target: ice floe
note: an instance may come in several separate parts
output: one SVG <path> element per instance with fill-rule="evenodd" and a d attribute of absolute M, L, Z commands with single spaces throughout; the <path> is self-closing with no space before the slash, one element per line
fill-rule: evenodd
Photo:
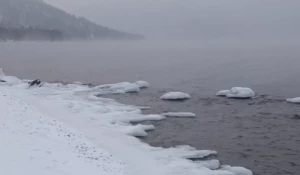
<path fill-rule="evenodd" d="M 177 117 L 188 118 L 192 118 L 196 117 L 196 114 L 189 112 L 170 112 L 166 113 L 162 113 L 161 115 L 168 117 Z"/>
<path fill-rule="evenodd" d="M 190 99 L 191 97 L 189 94 L 181 92 L 171 92 L 167 93 L 162 96 L 161 97 L 162 100 L 179 100 Z"/>
<path fill-rule="evenodd" d="M 220 91 L 215 95 L 220 96 L 228 96 L 226 95 L 230 94 L 230 90 L 222 90 Z"/>
<path fill-rule="evenodd" d="M 147 88 L 151 85 L 147 82 L 145 81 L 136 81 L 134 84 L 138 85 L 140 89 L 141 88 Z"/>
<path fill-rule="evenodd" d="M 236 175 L 253 175 L 252 171 L 249 170 L 243 167 L 233 167 L 228 165 L 224 165 L 220 168 L 223 170 L 227 170 L 235 174 Z"/>
<path fill-rule="evenodd" d="M 300 97 L 295 97 L 297 98 L 289 98 L 288 97 L 287 102 L 294 103 L 299 103 L 300 105 Z"/>
<path fill-rule="evenodd" d="M 91 91 L 92 91 L 100 95 L 107 94 L 111 94 L 128 93 L 133 93 L 138 92 L 140 91 L 140 87 L 136 84 L 127 82 L 120 82 L 122 83 L 110 84 L 100 85 L 92 88 Z"/>
<path fill-rule="evenodd" d="M 238 98 L 242 99 L 247 98 L 253 98 L 255 96 L 255 92 L 251 89 L 246 87 L 235 87 L 231 88 L 231 90 L 222 90 L 217 93 L 218 96 L 225 96 L 229 98 Z"/>

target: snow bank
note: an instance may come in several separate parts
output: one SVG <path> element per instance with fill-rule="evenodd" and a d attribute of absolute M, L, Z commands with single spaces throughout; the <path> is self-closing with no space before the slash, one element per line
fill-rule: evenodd
<path fill-rule="evenodd" d="M 255 96 L 255 92 L 251 89 L 246 87 L 234 87 L 230 90 L 222 90 L 217 93 L 218 96 L 225 96 L 229 98 L 241 98 L 239 99 L 248 98 L 253 98 Z"/>
<path fill-rule="evenodd" d="M 212 170 L 212 163 L 203 164 L 189 159 L 202 159 L 218 152 L 210 150 L 198 150 L 189 146 L 180 146 L 168 149 L 153 147 L 132 136 L 147 136 L 146 131 L 154 129 L 152 125 L 134 125 L 130 123 L 151 120 L 162 120 L 167 117 L 160 115 L 143 115 L 138 107 L 120 104 L 114 100 L 92 96 L 92 92 L 97 91 L 102 93 L 115 92 L 126 92 L 133 88 L 128 88 L 132 83 L 99 86 L 95 88 L 77 84 L 67 85 L 45 83 L 41 88 L 26 88 L 27 83 L 21 82 L 13 85 L 0 85 L 0 92 L 5 92 L 7 100 L 0 95 L 0 106 L 4 108 L 0 112 L 1 123 L 0 128 L 1 143 L 0 148 L 0 163 L 3 174 L 17 175 L 22 174 L 68 175 L 97 174 L 109 175 L 113 174 L 132 175 L 175 175 L 238 175 L 232 169 Z M 67 125 L 77 129 L 81 134 L 66 127 Z M 16 97 L 21 100 L 6 101 L 17 98 Z"/>
<path fill-rule="evenodd" d="M 23 101 L 12 96 L 5 91 L 0 90 L 0 105 L 2 110 L 0 110 L 0 118 L 1 122 L 0 131 L 1 142 L 0 147 L 0 156 L 1 174 L 18 175 L 22 174 L 65 175 L 82 175 L 87 173 L 91 175 L 124 175 L 124 165 L 106 151 L 100 149 L 82 137 L 82 135 L 68 128 L 64 124 L 45 116 L 32 106 Z"/>
<path fill-rule="evenodd" d="M 135 84 L 139 86 L 139 88 L 148 88 L 150 86 L 148 82 L 144 81 L 138 81 L 133 84 Z"/>
<path fill-rule="evenodd" d="M 191 96 L 189 94 L 181 92 L 171 92 L 167 93 L 162 96 L 161 97 L 162 100 L 182 100 L 191 98 Z"/>
<path fill-rule="evenodd" d="M 162 116 L 171 117 L 179 117 L 188 118 L 192 118 L 196 117 L 196 114 L 188 112 L 170 112 L 161 114 Z"/>
<path fill-rule="evenodd" d="M 23 82 L 21 80 L 13 76 L 6 76 L 1 68 L 0 69 L 0 80 L 5 81 L 3 82 L 7 82 L 6 83 L 11 85 L 12 84 L 17 84 Z"/>
<path fill-rule="evenodd" d="M 300 97 L 295 97 L 297 98 L 289 98 L 288 97 L 287 102 L 294 103 L 300 103 Z"/>

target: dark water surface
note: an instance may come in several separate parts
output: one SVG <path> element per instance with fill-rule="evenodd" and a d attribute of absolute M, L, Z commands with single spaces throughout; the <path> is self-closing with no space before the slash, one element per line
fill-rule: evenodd
<path fill-rule="evenodd" d="M 199 149 L 213 149 L 219 152 L 218 158 L 225 164 L 244 166 L 254 171 L 258 175 L 298 175 L 300 171 L 300 119 L 296 116 L 300 114 L 300 105 L 285 103 L 286 98 L 300 96 L 300 44 L 280 41 L 266 43 L 236 42 L 229 43 L 225 42 L 211 43 L 150 42 L 90 43 L 0 43 L 0 66 L 8 74 L 30 79 L 39 78 L 45 81 L 63 81 L 67 82 L 80 81 L 86 83 L 100 84 L 127 81 L 145 80 L 151 83 L 151 88 L 144 90 L 138 94 L 113 95 L 107 96 L 116 99 L 123 103 L 152 107 L 144 113 L 181 112 L 193 112 L 197 114 L 196 119 L 169 118 L 165 121 L 155 122 L 156 130 L 152 132 L 143 140 L 151 145 L 168 147 L 183 144 L 188 144 Z M 233 86 L 246 86 L 256 90 L 258 97 L 252 100 L 231 100 L 213 96 L 218 90 L 227 89 Z M 192 99 L 181 102 L 166 102 L 159 99 L 162 94 L 169 91 L 182 91 L 192 94 Z"/>

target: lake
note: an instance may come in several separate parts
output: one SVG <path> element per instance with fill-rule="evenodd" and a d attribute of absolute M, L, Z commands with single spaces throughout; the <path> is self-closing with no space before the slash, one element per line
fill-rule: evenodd
<path fill-rule="evenodd" d="M 85 83 L 100 84 L 113 83 L 125 81 L 147 80 L 152 86 L 138 94 L 108 95 L 107 97 L 113 98 L 123 103 L 152 107 L 144 113 L 181 112 L 194 112 L 198 116 L 194 119 L 171 118 L 161 122 L 154 122 L 157 129 L 141 140 L 153 145 L 168 147 L 184 144 L 188 144 L 199 149 L 212 149 L 219 152 L 218 157 L 222 163 L 249 168 L 257 175 L 276 175 L 289 174 L 296 175 L 300 170 L 300 121 L 297 117 L 300 113 L 300 106 L 284 102 L 286 98 L 300 96 L 300 83 L 299 79 L 300 71 L 300 44 L 291 40 L 267 40 L 259 42 L 253 39 L 243 40 L 233 40 L 223 39 L 210 41 L 142 41 L 102 42 L 18 42 L 0 43 L 0 66 L 6 74 L 28 79 L 34 79 L 38 78 L 44 81 L 72 82 L 77 81 Z M 215 97 L 216 91 L 224 89 L 228 89 L 234 86 L 240 86 L 251 87 L 257 94 L 257 98 L 250 100 L 237 100 Z M 169 91 L 182 91 L 193 95 L 191 100 L 180 102 L 166 102 L 159 99 L 162 94 Z"/>

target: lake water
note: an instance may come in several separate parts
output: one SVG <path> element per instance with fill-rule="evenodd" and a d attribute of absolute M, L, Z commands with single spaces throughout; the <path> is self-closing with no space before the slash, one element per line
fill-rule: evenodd
<path fill-rule="evenodd" d="M 168 147 L 183 144 L 188 144 L 199 149 L 213 149 L 219 151 L 218 158 L 225 164 L 247 167 L 258 175 L 280 175 L 287 174 L 298 175 L 300 168 L 300 121 L 296 115 L 300 115 L 300 105 L 285 103 L 286 98 L 300 96 L 300 83 L 299 79 L 300 71 L 300 44 L 296 42 L 278 40 L 262 42 L 258 42 L 254 40 L 242 41 L 237 40 L 229 42 L 225 40 L 216 41 L 186 42 L 180 41 L 166 42 L 162 41 L 116 42 L 76 42 L 54 43 L 0 43 L 0 66 L 6 74 L 13 75 L 23 78 L 33 79 L 38 78 L 44 81 L 58 81 L 69 82 L 80 81 L 85 83 L 100 84 L 126 81 L 147 80 L 152 87 L 137 94 L 111 95 L 107 96 L 116 99 L 123 103 L 152 107 L 144 113 L 181 112 L 193 112 L 197 114 L 196 119 L 179 119 L 171 118 L 161 122 L 155 122 L 156 130 L 152 132 L 143 140 L 151 145 Z M 256 91 L 258 95 L 256 99 L 250 100 L 231 100 L 215 97 L 215 93 L 219 90 L 231 88 L 233 86 L 243 86 L 250 87 Z M 193 99 L 183 102 L 166 102 L 159 99 L 162 94 L 169 91 L 183 91 L 191 94 Z"/>

